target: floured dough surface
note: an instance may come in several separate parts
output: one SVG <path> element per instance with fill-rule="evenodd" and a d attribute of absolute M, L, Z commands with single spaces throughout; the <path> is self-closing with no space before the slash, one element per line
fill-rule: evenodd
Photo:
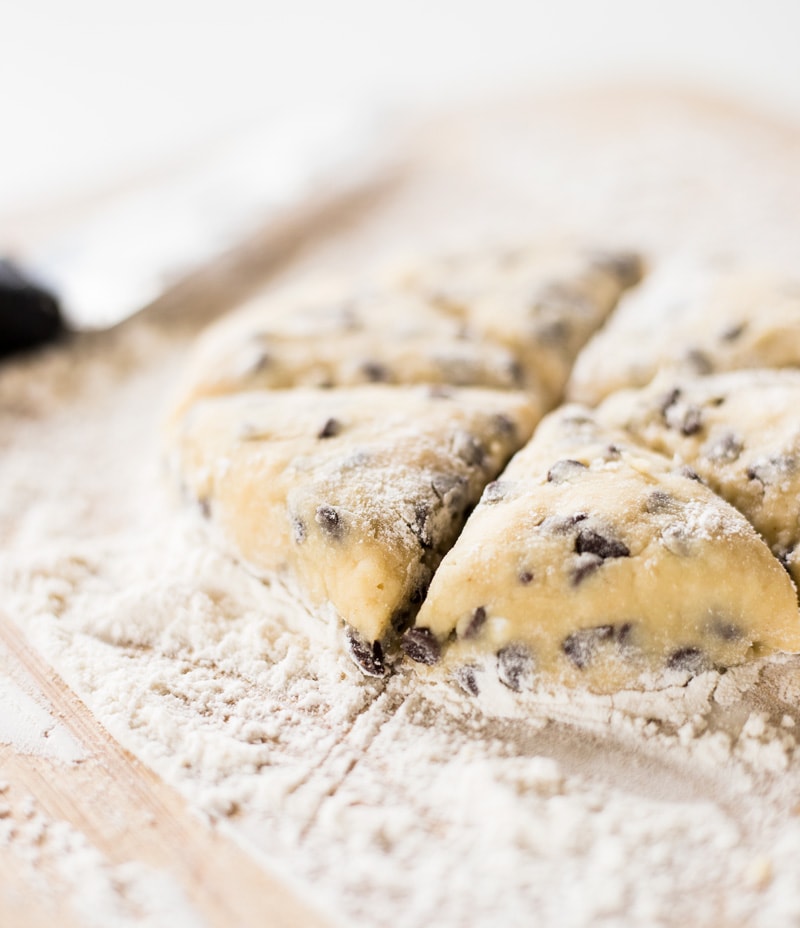
<path fill-rule="evenodd" d="M 674 261 L 667 262 L 623 302 L 603 330 L 593 337 L 577 360 L 567 390 L 569 399 L 594 405 L 614 391 L 648 384 L 661 369 L 670 368 L 691 376 L 738 369 L 800 367 L 800 279 L 739 267 L 719 267 Z"/>
<path fill-rule="evenodd" d="M 743 513 L 768 542 L 773 551 L 790 572 L 796 584 L 800 579 L 800 370 L 745 370 L 703 377 L 663 376 L 646 389 L 622 391 L 608 398 L 597 413 L 604 422 L 625 429 L 631 438 L 655 450 L 675 457 L 692 466 L 704 481 L 717 493 Z"/>
<path fill-rule="evenodd" d="M 416 660 L 433 664 L 443 649 L 467 690 L 479 691 L 482 672 L 494 673 L 511 689 L 531 688 L 538 677 L 555 677 L 603 691 L 637 683 L 644 672 L 693 672 L 738 664 L 754 656 L 800 647 L 800 622 L 793 584 L 764 542 L 741 515 L 686 471 L 665 457 L 636 447 L 623 433 L 600 426 L 586 408 L 568 405 L 545 418 L 531 442 L 514 458 L 500 479 L 488 486 L 459 539 L 440 566 L 414 627 L 405 634 L 404 647 Z"/>
<path fill-rule="evenodd" d="M 644 269 L 641 257 L 634 253 L 590 251 L 555 245 L 499 249 L 481 254 L 455 255 L 409 268 L 401 279 L 405 286 L 423 292 L 438 307 L 487 339 L 511 347 L 518 352 L 524 370 L 534 372 L 544 388 L 551 406 L 560 398 L 576 355 L 614 308 L 623 292 L 640 281 Z"/>
<path fill-rule="evenodd" d="M 433 571 L 460 531 L 467 513 L 483 489 L 531 434 L 540 412 L 525 394 L 489 390 L 375 385 L 327 391 L 308 389 L 258 391 L 197 401 L 170 437 L 174 465 L 187 491 L 249 566 L 261 574 L 288 569 L 299 578 L 313 604 L 330 604 L 351 630 L 352 654 L 367 673 L 383 673 L 382 639 L 407 625 L 425 593 Z"/>
<path fill-rule="evenodd" d="M 382 273 L 358 286 L 327 283 L 263 297 L 213 325 L 201 338 L 180 393 L 178 408 L 183 410 L 199 397 L 253 389 L 278 389 L 299 386 L 336 387 L 376 382 L 405 384 L 430 383 L 528 390 L 549 408 L 558 400 L 577 352 L 615 306 L 623 290 L 637 282 L 642 272 L 641 260 L 634 254 L 592 252 L 564 246 L 534 246 L 526 248 L 500 249 L 417 262 Z"/>

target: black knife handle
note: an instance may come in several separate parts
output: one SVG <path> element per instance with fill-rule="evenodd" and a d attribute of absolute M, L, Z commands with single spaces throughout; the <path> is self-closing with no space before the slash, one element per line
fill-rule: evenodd
<path fill-rule="evenodd" d="M 56 297 L 26 274 L 11 260 L 0 258 L 0 356 L 23 351 L 56 339 L 64 333 L 65 329 L 58 301 Z"/>

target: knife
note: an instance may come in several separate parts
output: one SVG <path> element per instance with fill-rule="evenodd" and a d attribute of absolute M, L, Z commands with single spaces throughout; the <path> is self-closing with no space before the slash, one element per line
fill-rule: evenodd
<path fill-rule="evenodd" d="M 289 217 L 300 215 L 308 224 L 336 203 L 372 186 L 388 173 L 394 156 L 382 118 L 361 109 L 344 107 L 323 112 L 309 111 L 271 119 L 268 124 L 243 132 L 200 158 L 122 195 L 113 196 L 89 211 L 67 231 L 18 256 L 0 259 L 0 355 L 24 350 L 69 332 L 108 329 L 172 292 L 219 259 L 235 255 L 254 241 L 270 241 L 264 230 L 279 233 Z"/>

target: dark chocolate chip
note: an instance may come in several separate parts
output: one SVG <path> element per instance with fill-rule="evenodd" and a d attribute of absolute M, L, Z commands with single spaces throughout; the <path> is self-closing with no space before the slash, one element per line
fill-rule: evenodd
<path fill-rule="evenodd" d="M 597 252 L 592 257 L 592 263 L 597 267 L 614 275 L 622 287 L 627 288 L 635 285 L 641 280 L 644 270 L 642 259 L 634 252 L 620 251 L 618 252 Z"/>
<path fill-rule="evenodd" d="M 711 373 L 713 369 L 713 365 L 711 360 L 707 354 L 698 349 L 690 349 L 686 355 L 686 360 L 691 366 L 694 372 L 699 375 L 706 375 Z"/>
<path fill-rule="evenodd" d="M 211 516 L 211 504 L 209 498 L 205 497 L 197 499 L 198 506 L 201 514 L 205 519 L 209 519 Z"/>
<path fill-rule="evenodd" d="M 456 435 L 454 448 L 455 454 L 459 457 L 467 464 L 471 466 L 480 467 L 484 462 L 486 453 L 483 445 L 476 437 L 464 432 L 460 432 Z"/>
<path fill-rule="evenodd" d="M 657 513 L 671 510 L 675 507 L 676 501 L 672 495 L 662 490 L 654 490 L 649 494 L 645 503 L 645 511 L 652 513 Z"/>
<path fill-rule="evenodd" d="M 401 646 L 404 652 L 414 661 L 428 665 L 434 665 L 439 661 L 441 654 L 441 647 L 434 633 L 429 628 L 420 627 L 407 630 L 401 640 Z"/>
<path fill-rule="evenodd" d="M 571 572 L 571 581 L 573 586 L 577 586 L 589 576 L 596 572 L 603 563 L 603 559 L 596 555 L 592 554 L 584 554 L 578 558 Z"/>
<path fill-rule="evenodd" d="M 415 505 L 414 514 L 414 522 L 409 526 L 418 539 L 423 549 L 428 549 L 432 547 L 433 540 L 429 525 L 430 508 L 427 504 L 419 502 Z"/>
<path fill-rule="evenodd" d="M 519 583 L 523 585 L 529 585 L 534 579 L 534 572 L 529 570 L 524 570 L 519 573 L 518 576 Z"/>
<path fill-rule="evenodd" d="M 678 401 L 681 395 L 680 389 L 676 387 L 671 390 L 662 397 L 658 405 L 658 407 L 662 415 L 666 420 L 667 413 Z"/>
<path fill-rule="evenodd" d="M 434 475 L 431 481 L 431 486 L 438 499 L 448 506 L 457 507 L 463 502 L 464 494 L 468 482 L 464 477 L 451 475 L 444 473 Z"/>
<path fill-rule="evenodd" d="M 508 376 L 512 385 L 516 387 L 522 387 L 525 382 L 525 371 L 523 366 L 518 360 L 511 360 L 508 364 L 507 368 L 508 372 Z"/>
<path fill-rule="evenodd" d="M 717 617 L 711 624 L 711 629 L 714 635 L 725 641 L 734 641 L 743 638 L 743 631 L 737 624 Z"/>
<path fill-rule="evenodd" d="M 342 423 L 338 420 L 332 417 L 327 419 L 323 426 L 319 432 L 317 438 L 324 439 L 339 435 L 342 430 Z"/>
<path fill-rule="evenodd" d="M 789 547 L 779 547 L 773 548 L 773 553 L 779 562 L 790 575 L 794 579 L 792 568 L 792 560 L 796 546 L 791 546 Z"/>
<path fill-rule="evenodd" d="M 367 361 L 362 364 L 361 369 L 368 381 L 375 383 L 388 381 L 389 377 L 389 370 L 384 364 L 374 361 Z"/>
<path fill-rule="evenodd" d="M 606 537 L 591 529 L 583 528 L 578 531 L 575 542 L 575 551 L 579 554 L 594 554 L 604 560 L 613 558 L 630 557 L 630 549 L 620 540 Z"/>
<path fill-rule="evenodd" d="M 503 413 L 497 413 L 492 418 L 492 424 L 496 433 L 508 437 L 512 437 L 516 435 L 517 429 L 516 425 L 512 419 L 507 415 Z"/>
<path fill-rule="evenodd" d="M 462 637 L 466 639 L 470 639 L 474 638 L 479 634 L 485 623 L 487 618 L 487 612 L 484 606 L 479 606 L 474 611 L 466 628 L 463 633 Z"/>
<path fill-rule="evenodd" d="M 301 544 L 305 541 L 307 534 L 307 529 L 304 520 L 297 516 L 292 518 L 292 537 L 297 544 Z"/>
<path fill-rule="evenodd" d="M 333 538 L 339 539 L 343 536 L 345 527 L 338 512 L 334 507 L 327 505 L 322 505 L 317 508 L 315 515 L 315 520 L 324 532 Z"/>
<path fill-rule="evenodd" d="M 738 459 L 744 447 L 743 443 L 733 432 L 727 432 L 704 447 L 703 452 L 705 457 L 712 461 L 722 463 L 732 462 Z"/>
<path fill-rule="evenodd" d="M 550 516 L 543 520 L 540 526 L 542 530 L 562 535 L 569 533 L 576 525 L 588 518 L 588 514 L 584 512 L 579 512 L 568 516 Z"/>
<path fill-rule="evenodd" d="M 383 677 L 386 671 L 381 644 L 377 641 L 370 643 L 364 641 L 353 628 L 348 628 L 346 634 L 346 641 L 349 654 L 362 672 L 367 675 L 377 677 Z"/>
<path fill-rule="evenodd" d="M 590 662 L 598 645 L 603 642 L 613 639 L 614 635 L 614 625 L 604 625 L 591 628 L 581 629 L 568 635 L 563 641 L 561 646 L 564 653 L 575 666 L 582 669 Z"/>
<path fill-rule="evenodd" d="M 465 693 L 474 697 L 479 695 L 479 688 L 476 676 L 476 670 L 473 666 L 465 665 L 457 669 L 454 674 L 457 683 Z"/>
<path fill-rule="evenodd" d="M 504 499 L 508 491 L 508 484 L 503 481 L 497 480 L 487 484 L 484 490 L 480 502 L 486 504 L 492 504 L 497 503 Z"/>
<path fill-rule="evenodd" d="M 706 483 L 697 472 L 689 465 L 684 465 L 676 470 L 674 473 L 685 478 L 704 484 Z"/>
<path fill-rule="evenodd" d="M 698 433 L 702 428 L 702 412 L 699 407 L 690 405 L 686 410 L 678 425 L 682 434 L 687 437 Z"/>
<path fill-rule="evenodd" d="M 605 456 L 607 460 L 614 460 L 618 459 L 621 455 L 621 449 L 615 444 L 609 444 L 605 451 Z"/>
<path fill-rule="evenodd" d="M 550 346 L 558 346 L 562 345 L 568 341 L 571 333 L 571 327 L 568 321 L 563 319 L 558 319 L 547 322 L 541 323 L 537 325 L 533 334 L 535 338 L 544 344 Z"/>
<path fill-rule="evenodd" d="M 668 669 L 685 671 L 693 675 L 695 675 L 709 669 L 710 665 L 707 657 L 701 650 L 695 647 L 688 646 L 677 649 L 669 655 L 666 665 Z"/>
<path fill-rule="evenodd" d="M 794 457 L 786 455 L 776 455 L 768 458 L 761 458 L 748 467 L 746 473 L 750 480 L 758 480 L 765 486 L 779 482 L 795 472 L 797 465 L 797 461 Z"/>
<path fill-rule="evenodd" d="M 720 338 L 722 341 L 731 342 L 736 341 L 744 332 L 747 326 L 745 322 L 735 324 L 731 325 L 724 329 L 720 334 Z"/>
<path fill-rule="evenodd" d="M 527 647 L 518 643 L 514 643 L 502 648 L 497 654 L 497 672 L 499 681 L 516 693 L 532 687 L 534 674 L 534 664 L 532 656 Z"/>
<path fill-rule="evenodd" d="M 548 471 L 547 476 L 547 481 L 558 484 L 569 481 L 584 471 L 588 469 L 587 465 L 579 461 L 571 459 L 562 459 L 553 464 Z"/>

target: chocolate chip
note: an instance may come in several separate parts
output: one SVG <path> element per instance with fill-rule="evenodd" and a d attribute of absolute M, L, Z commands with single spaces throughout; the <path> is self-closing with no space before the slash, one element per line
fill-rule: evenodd
<path fill-rule="evenodd" d="M 695 675 L 709 669 L 710 665 L 706 656 L 699 648 L 689 646 L 680 648 L 671 653 L 668 658 L 666 663 L 667 669 L 685 671 L 693 675 Z"/>
<path fill-rule="evenodd" d="M 667 424 L 669 428 L 679 429 L 682 434 L 687 437 L 695 434 L 702 430 L 702 412 L 700 408 L 694 405 L 690 405 L 682 409 L 676 408 L 675 404 L 668 409 L 666 416 Z"/>
<path fill-rule="evenodd" d="M 211 516 L 211 504 L 209 498 L 205 497 L 200 497 L 202 498 L 198 498 L 197 503 L 201 514 L 205 519 L 209 519 Z"/>
<path fill-rule="evenodd" d="M 380 677 L 384 676 L 386 671 L 381 644 L 377 641 L 370 643 L 364 641 L 353 628 L 348 628 L 346 634 L 346 641 L 349 654 L 362 672 L 368 676 Z"/>
<path fill-rule="evenodd" d="M 534 574 L 531 570 L 521 571 L 518 575 L 518 580 L 520 584 L 525 585 L 529 585 L 534 579 Z"/>
<path fill-rule="evenodd" d="M 362 364 L 361 369 L 368 381 L 375 383 L 388 381 L 389 377 L 389 370 L 384 364 L 374 361 L 367 361 Z"/>
<path fill-rule="evenodd" d="M 297 544 L 301 544 L 305 541 L 307 534 L 307 529 L 304 520 L 297 516 L 292 518 L 292 537 Z"/>
<path fill-rule="evenodd" d="M 633 252 L 620 251 L 618 252 L 598 252 L 593 254 L 592 263 L 597 267 L 614 275 L 622 287 L 627 288 L 633 286 L 641 280 L 644 270 L 642 259 Z"/>
<path fill-rule="evenodd" d="M 518 643 L 514 643 L 502 648 L 497 654 L 497 672 L 499 681 L 512 690 L 518 692 L 531 688 L 533 684 L 534 670 L 534 664 L 533 659 L 527 647 Z"/>
<path fill-rule="evenodd" d="M 592 554 L 584 554 L 577 559 L 571 573 L 571 581 L 573 586 L 577 586 L 589 576 L 595 572 L 603 563 L 603 559 L 596 555 Z"/>
<path fill-rule="evenodd" d="M 617 445 L 613 444 L 609 444 L 605 450 L 604 455 L 607 460 L 614 460 L 618 459 L 621 455 L 621 449 Z"/>
<path fill-rule="evenodd" d="M 688 465 L 684 465 L 673 472 L 679 476 L 698 482 L 705 485 L 705 481 L 701 477 L 693 468 Z"/>
<path fill-rule="evenodd" d="M 663 417 L 666 418 L 669 411 L 678 401 L 681 395 L 680 389 L 676 387 L 671 390 L 662 397 L 658 405 L 658 407 Z"/>
<path fill-rule="evenodd" d="M 711 624 L 711 630 L 715 636 L 725 641 L 733 641 L 741 639 L 743 635 L 742 629 L 734 623 L 717 617 Z"/>
<path fill-rule="evenodd" d="M 613 639 L 614 635 L 614 625 L 603 625 L 592 628 L 581 629 L 568 635 L 563 641 L 561 647 L 563 652 L 575 666 L 582 669 L 589 663 L 600 643 Z"/>
<path fill-rule="evenodd" d="M 498 480 L 488 483 L 484 490 L 480 502 L 484 504 L 494 504 L 499 502 L 504 499 L 508 491 L 508 484 L 503 481 Z"/>
<path fill-rule="evenodd" d="M 562 459 L 553 464 L 548 471 L 547 476 L 547 481 L 559 484 L 573 479 L 579 474 L 588 469 L 587 465 L 579 461 L 571 459 Z"/>
<path fill-rule="evenodd" d="M 479 606 L 474 610 L 469 622 L 462 635 L 463 639 L 470 639 L 474 638 L 479 634 L 485 623 L 487 618 L 487 612 L 484 606 Z"/>
<path fill-rule="evenodd" d="M 325 439 L 339 435 L 342 429 L 342 423 L 338 420 L 332 417 L 327 419 L 327 420 L 319 432 L 317 437 L 320 439 Z"/>
<path fill-rule="evenodd" d="M 440 384 L 436 384 L 428 386 L 428 396 L 433 399 L 449 399 L 453 397 L 453 390 L 448 386 Z"/>
<path fill-rule="evenodd" d="M 604 560 L 613 558 L 630 557 L 630 549 L 620 540 L 606 537 L 591 529 L 583 528 L 578 531 L 575 542 L 575 551 L 579 554 L 594 554 Z"/>
<path fill-rule="evenodd" d="M 722 463 L 732 462 L 738 459 L 744 447 L 743 443 L 733 432 L 727 432 L 704 447 L 703 452 L 704 456 L 712 461 Z"/>
<path fill-rule="evenodd" d="M 690 365 L 695 373 L 699 375 L 706 375 L 712 372 L 713 368 L 712 362 L 706 353 L 698 349 L 690 349 L 686 355 L 686 360 Z"/>
<path fill-rule="evenodd" d="M 796 458 L 786 455 L 777 455 L 766 458 L 761 458 L 748 467 L 746 473 L 749 480 L 758 480 L 765 486 L 780 482 L 796 471 L 797 463 Z"/>
<path fill-rule="evenodd" d="M 460 430 L 456 435 L 454 441 L 454 453 L 466 463 L 471 466 L 480 467 L 484 462 L 486 452 L 481 442 L 473 436 Z"/>
<path fill-rule="evenodd" d="M 521 387 L 524 385 L 526 380 L 524 367 L 518 360 L 512 360 L 508 362 L 507 368 L 508 376 L 512 386 Z"/>
<path fill-rule="evenodd" d="M 480 692 L 476 676 L 476 668 L 468 664 L 457 669 L 454 674 L 456 681 L 463 691 L 476 698 Z"/>
<path fill-rule="evenodd" d="M 431 486 L 438 499 L 448 506 L 456 507 L 462 504 L 466 487 L 468 482 L 464 477 L 451 475 L 444 473 L 434 475 L 431 481 Z"/>
<path fill-rule="evenodd" d="M 544 519 L 540 526 L 542 530 L 561 535 L 566 534 L 572 530 L 576 524 L 578 524 L 588 518 L 588 514 L 584 512 L 578 512 L 568 516 L 553 515 Z"/>
<path fill-rule="evenodd" d="M 497 434 L 509 437 L 515 436 L 517 432 L 517 427 L 513 420 L 507 415 L 503 413 L 497 413 L 492 418 L 493 429 Z"/>
<path fill-rule="evenodd" d="M 685 524 L 681 522 L 674 522 L 666 527 L 661 533 L 661 541 L 666 549 L 677 556 L 682 557 L 688 557 L 691 553 L 691 537 Z"/>
<path fill-rule="evenodd" d="M 722 341 L 731 342 L 736 341 L 744 332 L 747 326 L 745 322 L 735 324 L 731 325 L 724 329 L 720 334 L 720 338 Z"/>
<path fill-rule="evenodd" d="M 792 568 L 792 561 L 795 549 L 795 546 L 790 546 L 788 547 L 779 547 L 773 548 L 774 555 L 784 568 L 790 575 L 794 579 Z"/>
<path fill-rule="evenodd" d="M 546 345 L 553 346 L 558 346 L 562 345 L 568 341 L 571 333 L 571 327 L 568 321 L 564 319 L 558 319 L 547 322 L 544 322 L 537 325 L 533 333 L 534 338 Z"/>
<path fill-rule="evenodd" d="M 418 539 L 423 549 L 431 549 L 433 542 L 432 535 L 429 527 L 430 507 L 424 503 L 416 503 L 414 511 L 414 521 L 409 526 Z"/>
<path fill-rule="evenodd" d="M 333 538 L 339 539 L 343 537 L 345 527 L 338 512 L 334 507 L 327 505 L 322 505 L 317 508 L 315 515 L 315 520 L 324 532 Z"/>
<path fill-rule="evenodd" d="M 645 502 L 645 511 L 651 513 L 658 513 L 671 510 L 676 506 L 676 500 L 672 495 L 662 490 L 655 490 L 650 493 Z"/>
<path fill-rule="evenodd" d="M 401 646 L 404 652 L 414 661 L 428 665 L 434 665 L 439 661 L 441 654 L 441 647 L 434 633 L 429 628 L 420 627 L 407 630 L 401 640 Z"/>

